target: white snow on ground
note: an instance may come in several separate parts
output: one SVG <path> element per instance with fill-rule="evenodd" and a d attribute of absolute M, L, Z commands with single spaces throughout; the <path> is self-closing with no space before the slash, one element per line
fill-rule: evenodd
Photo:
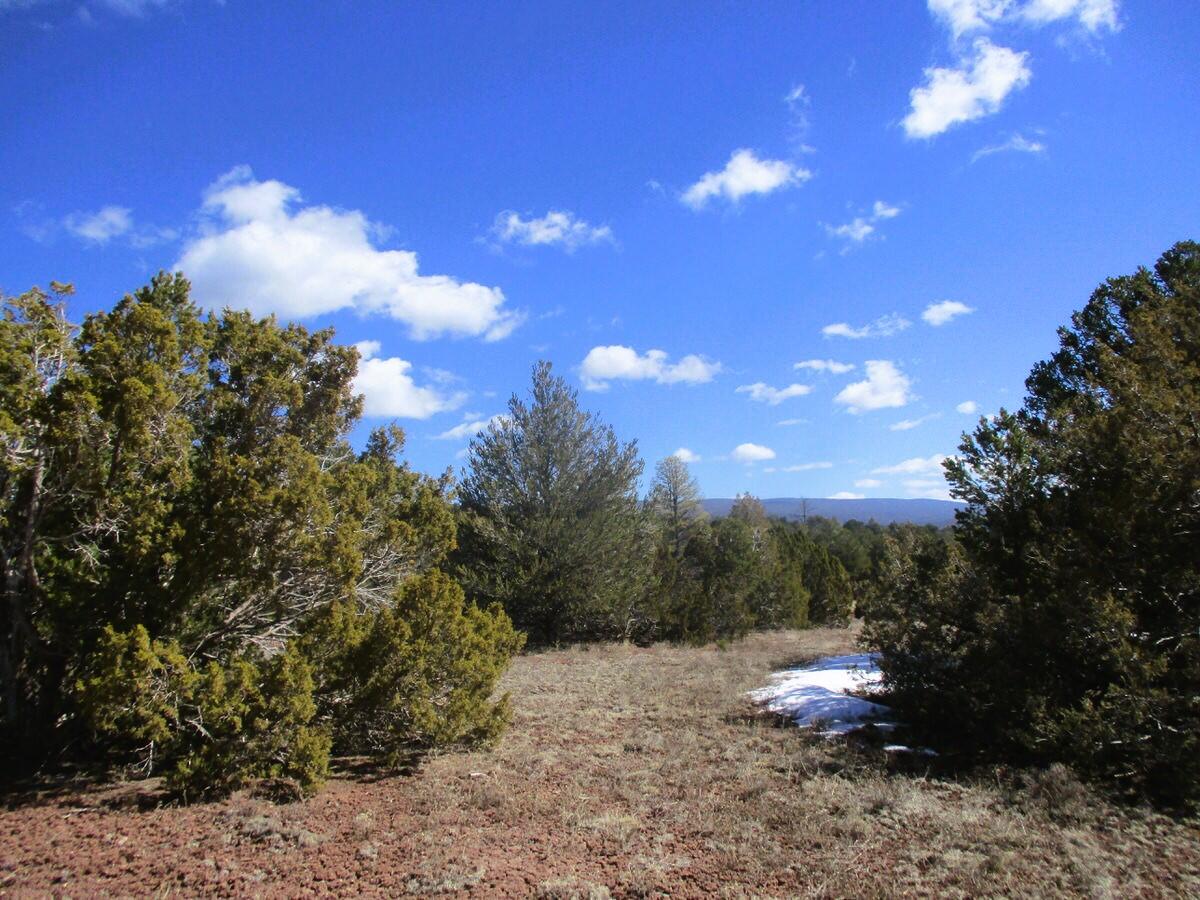
<path fill-rule="evenodd" d="M 827 736 L 844 735 L 871 723 L 882 730 L 892 730 L 897 726 L 887 718 L 892 714 L 890 708 L 856 695 L 876 691 L 882 676 L 873 653 L 823 658 L 803 667 L 777 672 L 770 676 L 771 685 L 748 693 L 750 698 L 771 712 L 791 718 L 800 727 L 821 727 L 820 733 Z"/>

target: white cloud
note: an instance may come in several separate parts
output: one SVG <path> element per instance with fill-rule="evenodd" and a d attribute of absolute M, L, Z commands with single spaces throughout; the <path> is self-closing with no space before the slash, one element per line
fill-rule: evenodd
<path fill-rule="evenodd" d="M 950 29 L 955 38 L 971 32 L 984 31 L 999 23 L 1023 23 L 1038 26 L 1066 19 L 1076 19 L 1083 28 L 1092 33 L 1104 30 L 1115 31 L 1120 29 L 1117 0 L 1029 0 L 1022 2 L 1015 0 L 928 0 L 929 11 Z"/>
<path fill-rule="evenodd" d="M 972 313 L 974 309 L 959 301 L 946 300 L 929 304 L 920 315 L 924 322 L 932 326 L 940 326 L 949 322 L 956 317 Z"/>
<path fill-rule="evenodd" d="M 883 482 L 877 479 L 867 478 L 863 478 L 855 481 L 853 486 L 866 489 L 877 488 L 882 486 Z"/>
<path fill-rule="evenodd" d="M 91 0 L 91 5 L 98 9 L 105 9 L 116 14 L 133 18 L 140 17 L 154 10 L 165 9 L 177 4 L 179 0 Z M 50 0 L 0 0 L 0 11 L 31 9 L 36 7 L 69 6 L 65 3 L 55 3 Z M 88 6 L 80 4 L 75 7 L 75 16 L 82 23 L 91 24 L 94 20 Z"/>
<path fill-rule="evenodd" d="M 760 382 L 749 385 L 740 386 L 736 389 L 736 393 L 748 393 L 752 400 L 775 406 L 790 398 L 808 395 L 812 390 L 811 386 L 794 383 L 782 388 L 777 388 Z"/>
<path fill-rule="evenodd" d="M 497 216 L 492 230 L 497 239 L 503 242 L 511 242 L 529 246 L 559 245 L 569 253 L 584 245 L 613 241 L 613 235 L 609 226 L 594 226 L 566 211 L 549 210 L 542 218 L 523 219 L 516 211 L 504 211 Z"/>
<path fill-rule="evenodd" d="M 942 463 L 950 457 L 940 454 L 935 454 L 927 458 L 917 457 L 909 458 L 895 465 L 880 467 L 872 470 L 872 474 L 923 476 L 939 475 L 943 472 Z"/>
<path fill-rule="evenodd" d="M 374 340 L 365 340 L 354 343 L 354 345 L 359 352 L 361 359 L 367 359 L 377 357 L 381 351 L 382 345 L 380 341 Z"/>
<path fill-rule="evenodd" d="M 409 373 L 413 366 L 410 362 L 396 357 L 378 358 L 379 341 L 364 341 L 356 345 L 362 357 L 352 388 L 355 393 L 364 395 L 364 415 L 374 417 L 426 419 L 437 413 L 455 409 L 465 402 L 467 395 L 463 392 L 445 394 L 433 388 L 416 385 Z"/>
<path fill-rule="evenodd" d="M 1012 0 L 928 0 L 928 7 L 931 13 L 948 27 L 956 38 L 966 33 L 987 29 L 995 22 L 1002 18 L 1012 5 Z"/>
<path fill-rule="evenodd" d="M 942 133 L 956 124 L 972 121 L 997 112 L 1010 92 L 1027 86 L 1032 74 L 1027 64 L 1028 54 L 995 45 L 985 38 L 975 40 L 973 58 L 962 60 L 958 68 L 931 67 L 925 70 L 926 84 L 910 92 L 911 110 L 902 123 L 909 138 L 930 138 Z"/>
<path fill-rule="evenodd" d="M 495 415 L 485 419 L 473 417 L 437 435 L 435 439 L 444 440 L 452 440 L 459 441 L 473 438 L 493 424 L 498 424 L 508 420 L 505 415 Z"/>
<path fill-rule="evenodd" d="M 1090 32 L 1095 33 L 1103 30 L 1116 31 L 1120 29 L 1117 0 L 1030 0 L 1019 9 L 1019 15 L 1031 24 L 1039 25 L 1071 18 L 1077 19 L 1081 26 Z"/>
<path fill-rule="evenodd" d="M 74 212 L 64 217 L 61 224 L 69 233 L 92 244 L 105 245 L 117 238 L 122 238 L 135 248 L 141 249 L 177 239 L 180 234 L 177 229 L 150 225 L 136 225 L 130 208 L 113 205 L 108 205 L 93 213 Z M 24 230 L 36 240 L 42 241 L 56 232 L 57 223 L 49 221 L 25 226 Z M 18 208 L 18 216 L 24 216 L 24 205 Z"/>
<path fill-rule="evenodd" d="M 686 464 L 696 463 L 701 461 L 701 457 L 686 447 L 680 447 L 671 455 L 682 462 Z"/>
<path fill-rule="evenodd" d="M 910 400 L 911 380 L 900 371 L 892 362 L 884 360 L 870 360 L 865 363 L 867 376 L 865 380 L 848 384 L 835 398 L 835 402 L 845 405 L 851 413 L 857 414 L 867 411 L 888 408 L 904 407 Z"/>
<path fill-rule="evenodd" d="M 847 240 L 847 248 L 853 244 L 861 244 L 876 231 L 876 225 L 880 222 L 900 215 L 901 209 L 882 200 L 875 200 L 870 214 L 856 217 L 849 223 L 837 226 L 824 225 L 825 230 L 830 236 Z"/>
<path fill-rule="evenodd" d="M 936 413 L 933 413 L 914 419 L 903 420 L 890 425 L 889 429 L 893 431 L 905 431 L 914 429 L 928 421 L 939 418 L 940 414 Z"/>
<path fill-rule="evenodd" d="M 129 233 L 134 227 L 130 209 L 110 204 L 93 213 L 73 213 L 64 218 L 64 226 L 75 235 L 95 244 L 105 244 L 112 239 Z"/>
<path fill-rule="evenodd" d="M 911 324 L 908 320 L 897 314 L 885 315 L 866 325 L 855 328 L 844 322 L 835 323 L 822 327 L 822 334 L 827 337 L 841 337 L 852 339 L 890 337 L 908 328 Z"/>
<path fill-rule="evenodd" d="M 131 17 L 140 17 L 152 10 L 164 8 L 173 4 L 176 0 L 98 0 L 99 4 L 116 13 Z"/>
<path fill-rule="evenodd" d="M 828 234 L 835 237 L 843 238 L 855 243 L 862 243 L 871 234 L 875 231 L 874 225 L 865 218 L 857 217 L 849 223 L 838 226 L 824 226 Z"/>
<path fill-rule="evenodd" d="M 841 491 L 830 495 L 827 499 L 838 500 L 855 500 L 864 499 L 864 495 L 847 491 Z"/>
<path fill-rule="evenodd" d="M 833 463 L 826 461 L 819 461 L 792 465 L 778 468 L 777 471 L 791 473 L 803 472 L 817 470 L 832 469 Z"/>
<path fill-rule="evenodd" d="M 1005 142 L 980 148 L 973 155 L 971 160 L 972 164 L 987 156 L 1004 152 L 1019 152 L 1035 154 L 1039 154 L 1045 151 L 1045 145 L 1040 142 L 1027 139 L 1019 134 L 1014 134 Z"/>
<path fill-rule="evenodd" d="M 777 422 L 776 425 L 785 427 L 801 425 L 809 423 L 809 420 L 802 418 L 789 418 Z"/>
<path fill-rule="evenodd" d="M 944 480 L 924 479 L 911 479 L 903 482 L 907 495 L 911 497 L 926 499 L 948 500 L 952 499 L 947 485 Z"/>
<path fill-rule="evenodd" d="M 174 268 L 184 271 L 193 283 L 195 299 L 207 308 L 248 308 L 257 315 L 276 313 L 287 319 L 310 317 L 349 308 L 363 314 L 382 314 L 404 323 L 413 339 L 424 340 L 444 335 L 481 336 L 488 341 L 504 338 L 519 325 L 522 317 L 504 308 L 505 298 L 501 289 L 457 280 L 447 275 L 419 275 L 416 252 L 376 249 L 371 240 L 382 231 L 361 212 L 320 206 L 292 207 L 301 200 L 297 189 L 277 181 L 257 181 L 248 167 L 239 166 L 217 180 L 206 192 L 203 210 L 207 217 L 200 235 L 189 243 Z"/>
<path fill-rule="evenodd" d="M 881 200 L 876 200 L 873 205 L 872 210 L 872 220 L 877 221 L 884 220 L 893 218 L 899 215 L 901 211 L 899 207 L 888 204 Z"/>
<path fill-rule="evenodd" d="M 744 196 L 751 194 L 768 194 L 776 190 L 801 184 L 813 176 L 810 171 L 782 160 L 759 159 L 751 149 L 739 149 L 734 152 L 722 170 L 707 173 L 681 195 L 682 202 L 696 210 L 702 209 L 713 197 L 722 197 L 735 204 Z"/>
<path fill-rule="evenodd" d="M 667 363 L 668 355 L 665 351 L 653 349 L 639 355 L 633 348 L 618 345 L 593 347 L 586 356 L 581 365 L 581 374 L 585 389 L 593 391 L 607 390 L 609 380 L 652 380 L 661 384 L 681 383 L 696 384 L 709 382 L 721 369 L 721 364 L 697 355 L 687 355 L 674 364 Z"/>
<path fill-rule="evenodd" d="M 958 404 L 956 407 L 956 411 L 962 414 L 972 415 L 978 412 L 978 405 L 974 400 L 969 400 Z"/>
<path fill-rule="evenodd" d="M 768 447 L 752 443 L 742 443 L 733 450 L 731 456 L 736 461 L 748 464 L 773 459 L 777 456 L 774 450 Z"/>
<path fill-rule="evenodd" d="M 831 360 L 812 359 L 798 362 L 794 364 L 793 368 L 797 370 L 809 370 L 821 372 L 829 372 L 833 374 L 844 374 L 851 371 L 856 367 L 852 364 L 844 363 Z"/>

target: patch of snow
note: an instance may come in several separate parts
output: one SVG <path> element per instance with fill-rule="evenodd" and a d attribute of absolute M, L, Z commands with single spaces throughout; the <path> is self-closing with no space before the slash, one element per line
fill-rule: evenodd
<path fill-rule="evenodd" d="M 798 726 L 806 728 L 820 726 L 822 736 L 844 735 L 870 724 L 884 731 L 894 730 L 896 723 L 887 720 L 891 713 L 891 708 L 860 696 L 877 690 L 882 677 L 875 654 L 856 654 L 821 659 L 803 667 L 772 673 L 770 686 L 749 692 L 750 699 L 772 712 L 789 718 Z"/>
<path fill-rule="evenodd" d="M 883 751 L 889 753 L 910 753 L 925 756 L 937 756 L 936 751 L 928 748 L 912 748 L 905 745 L 895 744 L 888 744 L 883 747 Z"/>

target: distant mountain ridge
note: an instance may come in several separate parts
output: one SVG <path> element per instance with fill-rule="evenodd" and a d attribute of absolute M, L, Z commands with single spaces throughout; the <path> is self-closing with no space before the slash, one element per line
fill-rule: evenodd
<path fill-rule="evenodd" d="M 806 515 L 835 519 L 842 522 L 854 519 L 865 522 L 873 520 L 881 524 L 904 523 L 942 527 L 954 524 L 956 511 L 965 505 L 955 501 L 926 499 L 882 498 L 858 499 L 790 498 L 767 498 L 760 501 L 769 516 L 800 520 Z M 712 516 L 727 516 L 735 500 L 726 498 L 711 498 L 702 501 L 705 510 Z"/>

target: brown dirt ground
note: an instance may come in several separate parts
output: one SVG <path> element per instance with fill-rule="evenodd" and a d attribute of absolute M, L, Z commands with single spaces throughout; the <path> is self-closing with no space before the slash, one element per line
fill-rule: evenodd
<path fill-rule="evenodd" d="M 878 751 L 823 741 L 754 714 L 743 697 L 775 668 L 853 647 L 852 631 L 815 630 L 754 636 L 728 650 L 607 646 L 533 654 L 518 660 L 504 682 L 514 701 L 513 727 L 494 751 L 437 756 L 411 775 L 385 775 L 346 768 L 311 801 L 278 805 L 243 794 L 215 803 L 180 806 L 166 802 L 150 782 L 115 784 L 50 783 L 6 796 L 0 815 L 0 896 L 299 896 L 778 897 L 1012 896 L 1149 897 L 1200 895 L 1200 827 L 1150 812 L 1110 806 L 1067 778 L 1031 784 L 1017 773 L 994 772 L 956 780 L 920 770 L 901 772 Z"/>

